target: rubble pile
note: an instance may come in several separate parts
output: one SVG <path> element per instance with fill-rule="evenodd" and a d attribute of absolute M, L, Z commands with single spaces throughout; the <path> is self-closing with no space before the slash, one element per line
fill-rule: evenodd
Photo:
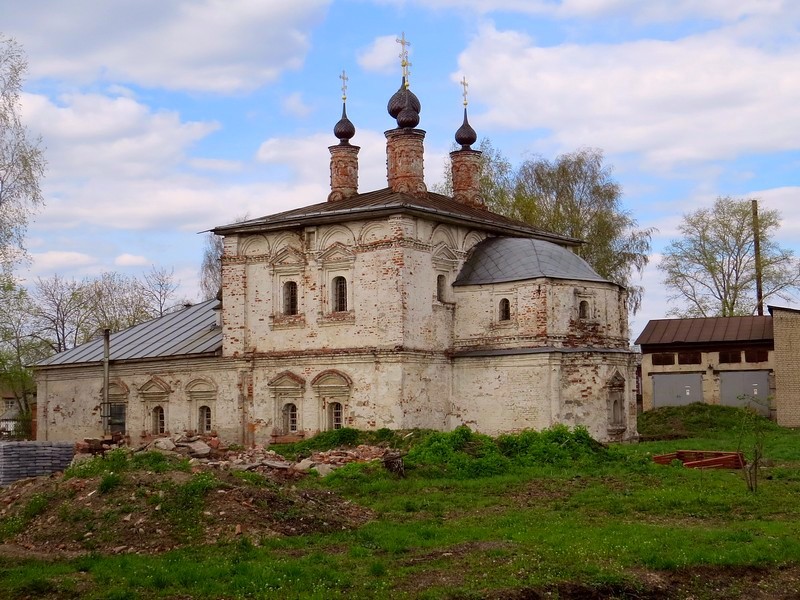
<path fill-rule="evenodd" d="M 244 449 L 228 449 L 216 434 L 202 436 L 183 433 L 151 439 L 137 447 L 133 452 L 156 451 L 189 457 L 193 465 L 232 471 L 255 471 L 281 479 L 292 478 L 312 470 L 324 477 L 343 465 L 355 462 L 387 461 L 399 459 L 399 453 L 381 446 L 360 445 L 351 449 L 337 449 L 315 452 L 300 461 L 291 461 L 262 445 Z M 126 447 L 123 440 L 99 439 L 86 439 L 75 445 L 76 463 L 118 447 Z"/>

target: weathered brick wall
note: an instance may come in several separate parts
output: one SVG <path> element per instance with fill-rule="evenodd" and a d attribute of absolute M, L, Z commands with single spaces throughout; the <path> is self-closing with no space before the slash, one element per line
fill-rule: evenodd
<path fill-rule="evenodd" d="M 199 424 L 199 406 L 206 405 L 212 409 L 212 427 L 228 440 L 237 443 L 241 440 L 240 391 L 238 373 L 238 361 L 225 361 L 218 359 L 194 359 L 185 360 L 141 361 L 111 366 L 111 382 L 128 390 L 126 424 L 132 443 L 138 443 L 142 434 L 149 435 L 152 429 L 152 409 L 157 405 L 164 407 L 166 427 L 174 433 L 197 429 Z M 38 440 L 73 441 L 103 436 L 101 409 L 103 394 L 102 366 L 90 365 L 83 367 L 40 371 L 37 378 L 38 394 Z M 146 399 L 140 390 L 156 380 L 170 391 L 163 400 Z M 191 388 L 215 389 L 215 399 L 209 400 L 190 392 Z"/>
<path fill-rule="evenodd" d="M 49 474 L 58 471 L 62 471 L 68 467 L 74 455 L 74 444 L 69 442 L 18 441 L 0 442 L 0 486 L 4 486 L 26 477 L 32 477 Z"/>
<path fill-rule="evenodd" d="M 602 283 L 590 284 L 544 280 L 461 287 L 455 289 L 456 309 L 455 318 L 456 348 L 480 347 L 505 348 L 528 346 L 627 348 L 628 343 L 622 317 L 626 312 L 621 304 L 617 286 Z M 578 319 L 578 302 L 583 297 L 590 297 L 592 305 L 592 313 L 588 319 Z M 511 306 L 511 320 L 499 321 L 499 301 L 507 297 Z"/>
<path fill-rule="evenodd" d="M 778 424 L 789 427 L 800 427 L 800 312 L 788 309 L 773 308 L 772 313 L 773 318 L 774 346 L 775 399 L 776 417 Z"/>
<path fill-rule="evenodd" d="M 636 437 L 635 375 L 632 354 L 625 352 L 603 353 L 589 352 L 543 352 L 506 356 L 493 356 L 455 359 L 453 370 L 453 407 L 449 427 L 465 424 L 490 435 L 528 428 L 541 429 L 560 423 L 585 426 L 596 439 L 609 440 L 608 382 L 618 373 L 624 380 L 624 431 L 614 437 L 618 439 L 632 439 Z"/>

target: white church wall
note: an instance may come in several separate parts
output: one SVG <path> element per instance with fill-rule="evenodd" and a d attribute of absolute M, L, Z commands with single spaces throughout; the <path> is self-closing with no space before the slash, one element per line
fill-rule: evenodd
<path fill-rule="evenodd" d="M 213 359 L 181 359 L 155 363 L 140 361 L 112 366 L 110 376 L 111 402 L 125 402 L 125 427 L 132 444 L 157 434 L 153 427 L 153 410 L 160 406 L 164 412 L 164 434 L 197 431 L 200 427 L 199 410 L 202 405 L 211 409 L 211 429 L 230 442 L 239 442 L 241 438 L 241 422 L 238 416 L 239 389 L 236 370 L 231 363 L 222 363 Z M 104 432 L 101 411 L 103 396 L 103 380 L 102 367 L 98 365 L 84 365 L 76 367 L 42 370 L 38 377 L 38 437 L 43 440 L 66 441 L 102 436 Z"/>

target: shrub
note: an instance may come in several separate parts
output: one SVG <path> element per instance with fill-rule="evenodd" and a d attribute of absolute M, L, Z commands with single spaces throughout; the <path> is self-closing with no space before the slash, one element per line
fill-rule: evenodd
<path fill-rule="evenodd" d="M 102 476 L 98 489 L 102 495 L 110 492 L 121 484 L 123 480 L 122 476 L 118 473 L 114 472 L 110 472 Z"/>
<path fill-rule="evenodd" d="M 468 427 L 462 426 L 449 433 L 439 432 L 432 433 L 420 443 L 411 448 L 406 458 L 407 465 L 411 468 L 417 468 L 431 476 L 445 476 L 459 478 L 473 478 L 490 476 L 507 472 L 511 464 L 510 460 L 502 455 L 497 445 L 490 437 L 472 432 Z"/>

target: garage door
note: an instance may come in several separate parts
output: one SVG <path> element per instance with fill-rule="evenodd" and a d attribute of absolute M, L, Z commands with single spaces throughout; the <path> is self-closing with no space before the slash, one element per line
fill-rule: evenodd
<path fill-rule="evenodd" d="M 675 406 L 683 406 L 695 402 L 703 402 L 702 383 L 702 373 L 653 374 L 654 407 Z"/>
<path fill-rule="evenodd" d="M 749 406 L 765 416 L 769 416 L 769 371 L 733 371 L 720 373 L 720 401 L 722 405 L 740 407 Z"/>

